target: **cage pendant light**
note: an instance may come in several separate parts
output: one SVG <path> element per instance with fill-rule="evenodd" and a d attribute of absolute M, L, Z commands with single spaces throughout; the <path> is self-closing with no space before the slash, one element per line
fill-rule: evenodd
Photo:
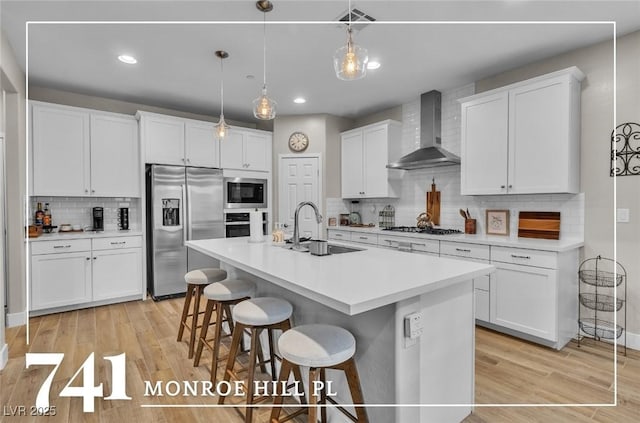
<path fill-rule="evenodd" d="M 218 124 L 215 127 L 215 133 L 218 139 L 223 140 L 227 134 L 230 127 L 225 121 L 224 116 L 224 79 L 223 60 L 229 56 L 227 52 L 219 50 L 214 53 L 220 59 L 221 77 L 220 93 L 221 99 L 221 112 Z"/>
<path fill-rule="evenodd" d="M 363 78 L 366 74 L 368 58 L 368 53 L 366 49 L 353 43 L 351 16 L 352 12 L 351 5 L 351 1 L 349 0 L 349 6 L 348 13 L 349 19 L 347 31 L 347 43 L 345 46 L 338 48 L 334 54 L 334 67 L 337 77 L 342 80 L 355 80 Z"/>
<path fill-rule="evenodd" d="M 273 9 L 273 4 L 269 1 L 263 1 L 256 1 L 256 7 L 263 12 L 263 85 L 261 95 L 253 101 L 253 114 L 257 119 L 266 120 L 270 120 L 275 118 L 276 114 L 277 103 L 272 99 L 269 98 L 267 94 L 266 71 L 266 13 Z"/>

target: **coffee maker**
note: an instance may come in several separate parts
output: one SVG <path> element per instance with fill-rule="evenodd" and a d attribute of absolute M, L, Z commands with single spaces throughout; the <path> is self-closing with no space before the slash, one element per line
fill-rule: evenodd
<path fill-rule="evenodd" d="M 121 207 L 118 211 L 118 226 L 120 230 L 128 230 L 129 228 L 129 208 L 127 207 Z"/>
<path fill-rule="evenodd" d="M 104 220 L 103 207 L 93 207 L 92 211 L 93 223 L 93 230 L 96 231 L 104 231 Z"/>

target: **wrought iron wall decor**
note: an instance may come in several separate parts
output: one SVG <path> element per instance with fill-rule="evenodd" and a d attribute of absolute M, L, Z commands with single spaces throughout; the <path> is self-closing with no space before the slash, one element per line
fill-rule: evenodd
<path fill-rule="evenodd" d="M 620 125 L 612 132 L 611 139 L 611 163 L 610 176 L 617 176 L 640 175 L 640 124 L 628 122 Z"/>

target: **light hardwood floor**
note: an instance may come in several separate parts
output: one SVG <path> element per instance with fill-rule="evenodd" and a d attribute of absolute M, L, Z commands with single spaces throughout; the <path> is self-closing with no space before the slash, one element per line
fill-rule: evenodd
<path fill-rule="evenodd" d="M 3 409 L 0 420 L 4 422 L 44 421 L 42 417 L 13 417 L 7 407 L 33 404 L 38 390 L 51 370 L 51 366 L 34 366 L 25 370 L 25 352 L 63 352 L 66 356 L 55 376 L 51 390 L 52 405 L 56 405 L 56 417 L 46 417 L 46 422 L 131 422 L 138 421 L 171 422 L 242 422 L 234 409 L 208 408 L 145 408 L 142 404 L 170 404 L 213 405 L 217 398 L 197 397 L 144 397 L 144 381 L 169 380 L 208 380 L 210 356 L 205 350 L 201 366 L 195 369 L 187 358 L 187 344 L 175 341 L 183 299 L 173 299 L 155 303 L 151 300 L 125 303 L 33 318 L 30 322 L 31 344 L 25 345 L 25 326 L 7 329 L 6 335 L 10 350 L 9 363 L 0 373 L 0 403 Z M 559 352 L 480 328 L 476 332 L 476 400 L 477 404 L 556 403 L 613 403 L 613 375 L 612 350 L 610 346 L 588 340 L 579 349 L 574 342 Z M 640 352 L 628 349 L 628 357 L 618 355 L 618 406 L 611 407 L 478 407 L 464 423 L 521 422 L 637 422 L 640 415 Z M 62 389 L 91 352 L 95 353 L 96 384 L 103 382 L 105 395 L 111 392 L 110 364 L 101 358 L 126 352 L 126 391 L 133 399 L 129 401 L 96 400 L 95 413 L 82 413 L 82 399 L 58 397 L 57 393 Z M 261 409 L 255 422 L 267 421 L 268 409 Z"/>

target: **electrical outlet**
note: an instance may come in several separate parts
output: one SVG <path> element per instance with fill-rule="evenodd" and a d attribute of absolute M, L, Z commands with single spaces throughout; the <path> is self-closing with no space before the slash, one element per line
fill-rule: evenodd
<path fill-rule="evenodd" d="M 617 214 L 616 219 L 618 223 L 628 223 L 629 221 L 629 209 L 625 208 L 619 208 L 616 210 Z"/>
<path fill-rule="evenodd" d="M 412 339 L 415 339 L 421 336 L 423 332 L 423 321 L 424 317 L 422 312 L 416 312 L 405 316 L 404 321 L 404 329 L 405 337 Z"/>

